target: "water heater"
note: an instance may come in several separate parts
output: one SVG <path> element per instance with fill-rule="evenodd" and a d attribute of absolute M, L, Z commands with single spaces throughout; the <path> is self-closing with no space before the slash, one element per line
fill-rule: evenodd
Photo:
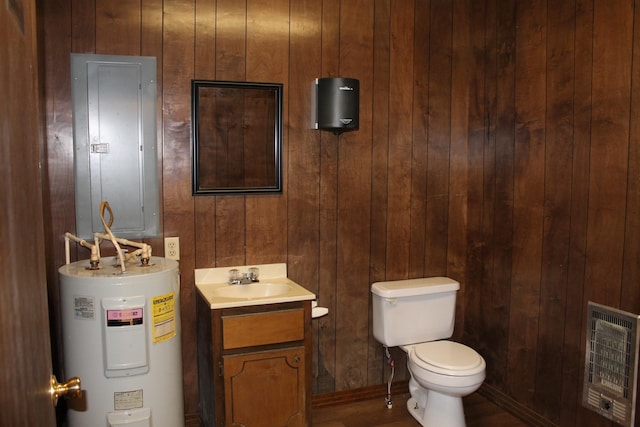
<path fill-rule="evenodd" d="M 351 130 L 357 130 L 359 126 L 359 80 L 352 78 L 318 78 L 315 83 L 316 89 L 316 121 L 315 125 L 316 129 L 327 130 L 331 131 L 337 134 Z"/>
<path fill-rule="evenodd" d="M 180 317 L 180 292 L 178 262 L 160 257 L 151 257 L 149 266 L 131 265 L 124 274 L 113 259 L 103 258 L 100 269 L 90 270 L 88 260 L 67 264 L 59 268 L 65 375 L 81 377 L 83 393 L 80 399 L 69 400 L 68 427 L 126 426 L 131 427 L 169 427 L 184 426 Z"/>

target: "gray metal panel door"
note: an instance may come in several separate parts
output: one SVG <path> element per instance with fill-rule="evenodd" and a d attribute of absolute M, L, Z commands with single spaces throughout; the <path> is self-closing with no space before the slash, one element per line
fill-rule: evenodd
<path fill-rule="evenodd" d="M 141 57 L 94 55 L 72 55 L 76 200 L 76 232 L 80 237 L 89 238 L 97 231 L 105 231 L 99 216 L 99 207 L 103 200 L 108 201 L 114 213 L 114 222 L 111 229 L 116 236 L 126 238 L 154 237 L 158 232 L 158 200 L 155 110 L 156 99 L 155 58 Z"/>

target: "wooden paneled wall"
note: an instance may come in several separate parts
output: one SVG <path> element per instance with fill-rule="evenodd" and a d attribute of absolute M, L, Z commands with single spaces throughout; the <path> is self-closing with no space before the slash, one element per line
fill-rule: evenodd
<path fill-rule="evenodd" d="M 610 425 L 580 406 L 587 300 L 592 300 L 634 312 L 640 311 L 640 99 L 636 89 L 640 84 L 640 5 L 631 0 L 570 0 L 557 2 L 502 0 L 157 0 L 60 0 L 40 3 L 45 64 L 46 128 L 49 181 L 47 205 L 51 219 L 49 279 L 55 289 L 57 267 L 63 263 L 62 234 L 74 230 L 73 158 L 69 68 L 69 53 L 150 55 L 158 58 L 158 136 L 163 236 L 149 240 L 160 255 L 164 236 L 180 236 L 185 401 L 187 413 L 197 412 L 193 268 L 287 261 L 290 276 L 317 294 L 320 304 L 329 307 L 329 315 L 314 322 L 314 393 L 346 390 L 387 381 L 382 347 L 372 339 L 369 286 L 374 281 L 446 274 L 461 281 L 455 338 L 475 347 L 488 360 L 487 384 L 559 425 Z M 284 189 L 283 195 L 191 196 L 190 124 L 190 80 L 196 79 L 284 82 Z M 310 129 L 311 82 L 318 76 L 356 77 L 361 81 L 360 130 L 339 136 Z"/>

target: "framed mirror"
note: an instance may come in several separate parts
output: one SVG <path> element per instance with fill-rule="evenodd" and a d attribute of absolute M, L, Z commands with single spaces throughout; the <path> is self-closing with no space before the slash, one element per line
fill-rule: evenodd
<path fill-rule="evenodd" d="M 283 85 L 278 83 L 265 83 L 192 80 L 192 155 L 193 195 L 219 194 L 282 193 L 282 109 Z"/>

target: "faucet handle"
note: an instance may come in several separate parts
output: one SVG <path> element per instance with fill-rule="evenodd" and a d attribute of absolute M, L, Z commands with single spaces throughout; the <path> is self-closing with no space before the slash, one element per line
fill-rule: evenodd
<path fill-rule="evenodd" d="M 228 271 L 229 275 L 229 283 L 231 284 L 235 284 L 239 283 L 242 277 L 241 272 L 237 269 L 232 269 Z"/>
<path fill-rule="evenodd" d="M 255 267 L 250 267 L 249 270 L 248 276 L 252 282 L 258 282 L 259 270 L 259 268 Z"/>

